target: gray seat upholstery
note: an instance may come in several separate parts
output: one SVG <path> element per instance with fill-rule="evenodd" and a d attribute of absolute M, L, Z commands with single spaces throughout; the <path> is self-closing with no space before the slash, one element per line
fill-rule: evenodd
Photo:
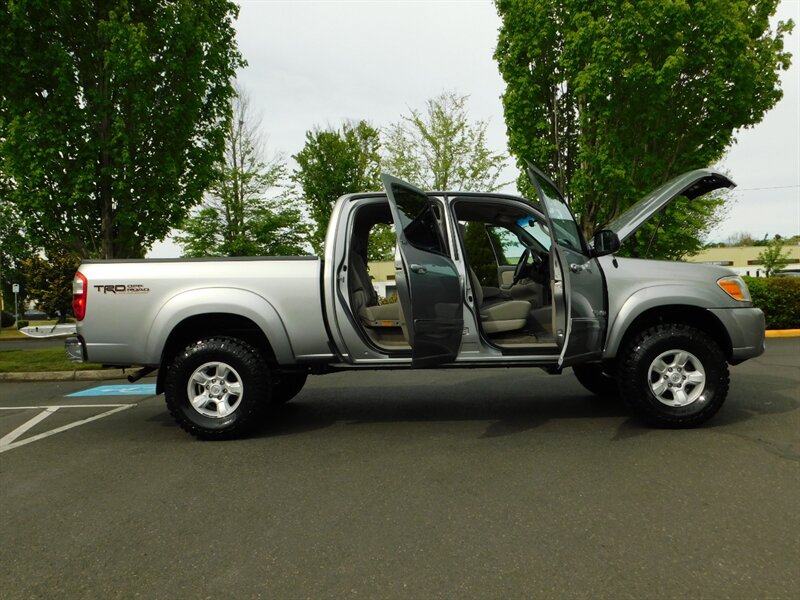
<path fill-rule="evenodd" d="M 400 307 L 399 303 L 380 305 L 377 293 L 373 287 L 368 271 L 366 261 L 362 255 L 353 252 L 349 265 L 348 278 L 351 302 L 353 310 L 359 317 L 364 325 L 371 327 L 394 326 L 400 326 Z"/>
<path fill-rule="evenodd" d="M 481 323 L 485 333 L 491 334 L 517 330 L 525 327 L 531 307 L 530 302 L 523 300 L 505 300 L 483 306 L 484 293 L 477 276 L 472 269 L 468 267 L 469 275 L 474 298 L 480 315 Z"/>

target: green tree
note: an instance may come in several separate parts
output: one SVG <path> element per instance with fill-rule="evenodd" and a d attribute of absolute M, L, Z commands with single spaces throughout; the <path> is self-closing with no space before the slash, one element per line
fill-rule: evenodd
<path fill-rule="evenodd" d="M 213 165 L 222 151 L 235 69 L 244 63 L 236 47 L 233 23 L 239 8 L 230 0 L 18 0 L 2 3 L 0 10 L 0 70 L 3 74 L 0 90 L 0 178 L 12 183 L 8 198 L 19 208 L 28 238 L 38 247 L 90 257 L 138 257 L 184 218 L 189 208 L 197 203 L 214 177 Z"/>
<path fill-rule="evenodd" d="M 265 144 L 259 134 L 260 120 L 252 114 L 248 97 L 242 89 L 237 89 L 237 94 L 232 101 L 232 115 L 226 127 L 224 156 L 217 166 L 218 175 L 199 210 L 185 220 L 181 227 L 184 233 L 177 236 L 177 242 L 183 246 L 184 255 L 192 257 L 217 256 L 297 255 L 303 253 L 305 230 L 300 209 L 291 202 L 267 196 L 273 189 L 282 187 L 286 174 L 286 169 L 280 158 L 265 159 Z"/>
<path fill-rule="evenodd" d="M 321 255 L 333 205 L 340 196 L 349 193 L 380 189 L 380 139 L 378 130 L 364 120 L 357 122 L 347 122 L 339 129 L 316 129 L 306 132 L 306 141 L 302 150 L 293 156 L 298 165 L 291 178 L 300 188 L 308 211 L 316 226 L 310 237 L 310 241 L 316 253 Z"/>
<path fill-rule="evenodd" d="M 21 220 L 15 206 L 3 199 L 3 189 L 2 182 L 0 182 L 0 307 L 13 313 L 14 297 L 12 290 L 13 283 L 19 283 L 23 282 L 22 261 L 34 254 L 34 249 L 28 241 L 21 228 Z M 23 287 L 19 300 L 24 303 L 26 299 L 26 293 Z"/>
<path fill-rule="evenodd" d="M 394 175 L 426 189 L 439 190 L 458 189 L 472 191 L 492 191 L 498 188 L 497 180 L 506 160 L 503 154 L 491 152 L 487 147 L 486 138 L 487 121 L 470 122 L 466 108 L 468 96 L 460 96 L 453 92 L 445 92 L 427 101 L 425 112 L 413 109 L 399 121 L 390 125 L 385 132 L 385 154 L 384 167 Z"/>
<path fill-rule="evenodd" d="M 771 277 L 789 263 L 789 255 L 788 251 L 784 253 L 783 248 L 783 240 L 777 235 L 759 254 L 757 258 L 762 264 L 764 268 L 766 277 Z"/>
<path fill-rule="evenodd" d="M 755 245 L 755 241 L 751 233 L 745 232 L 738 232 L 731 235 L 725 240 L 724 245 L 732 247 L 749 246 Z"/>
<path fill-rule="evenodd" d="M 36 301 L 38 308 L 52 316 L 56 313 L 60 314 L 59 321 L 63 322 L 66 318 L 67 311 L 71 310 L 72 296 L 72 282 L 81 261 L 76 255 L 62 254 L 48 256 L 47 260 L 38 255 L 33 256 L 22 261 L 24 277 L 24 285 L 29 298 Z"/>
<path fill-rule="evenodd" d="M 793 29 L 791 20 L 770 30 L 769 20 L 779 0 L 665 2 L 661 0 L 605 0 L 591 3 L 583 0 L 495 0 L 502 22 L 495 57 L 507 87 L 502 97 L 510 150 L 521 168 L 528 159 L 550 173 L 570 201 L 587 235 L 610 221 L 648 191 L 681 172 L 716 163 L 731 143 L 736 129 L 753 125 L 781 98 L 778 72 L 789 67 L 789 54 L 783 50 L 784 36 Z M 667 235 L 660 238 L 656 255 L 669 256 L 674 244 L 700 247 L 699 239 L 719 215 L 720 198 L 705 202 L 676 201 L 663 215 L 662 226 Z M 652 237 L 652 229 L 627 247 L 631 254 L 643 254 Z M 519 189 L 531 193 L 523 171 Z"/>

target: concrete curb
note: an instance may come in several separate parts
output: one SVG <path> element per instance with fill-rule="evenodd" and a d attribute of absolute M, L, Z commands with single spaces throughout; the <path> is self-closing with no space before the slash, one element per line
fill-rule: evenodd
<path fill-rule="evenodd" d="M 0 373 L 0 382 L 19 382 L 42 381 L 98 381 L 120 379 L 125 378 L 135 370 L 111 369 L 97 369 L 95 370 L 82 370 L 55 372 L 32 372 Z"/>
<path fill-rule="evenodd" d="M 779 338 L 800 337 L 800 329 L 787 329 L 785 330 L 766 330 L 766 338 Z"/>

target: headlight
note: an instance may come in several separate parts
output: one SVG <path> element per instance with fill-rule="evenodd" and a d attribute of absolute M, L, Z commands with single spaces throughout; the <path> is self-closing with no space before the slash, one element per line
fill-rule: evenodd
<path fill-rule="evenodd" d="M 734 299 L 740 301 L 751 301 L 751 297 L 748 289 L 742 278 L 738 276 L 729 276 L 718 279 L 717 283 L 721 289 Z"/>

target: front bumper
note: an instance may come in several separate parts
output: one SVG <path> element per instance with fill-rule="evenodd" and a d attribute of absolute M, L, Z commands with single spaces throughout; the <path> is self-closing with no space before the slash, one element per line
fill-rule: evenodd
<path fill-rule="evenodd" d="M 730 337 L 732 346 L 730 360 L 731 364 L 737 364 L 751 358 L 761 355 L 765 348 L 765 317 L 760 308 L 749 308 L 717 309 L 709 309 L 720 321 L 725 327 Z"/>
<path fill-rule="evenodd" d="M 67 358 L 72 361 L 80 363 L 86 361 L 86 348 L 85 343 L 82 337 L 78 336 L 76 337 L 70 337 L 65 340 L 64 347 Z"/>

